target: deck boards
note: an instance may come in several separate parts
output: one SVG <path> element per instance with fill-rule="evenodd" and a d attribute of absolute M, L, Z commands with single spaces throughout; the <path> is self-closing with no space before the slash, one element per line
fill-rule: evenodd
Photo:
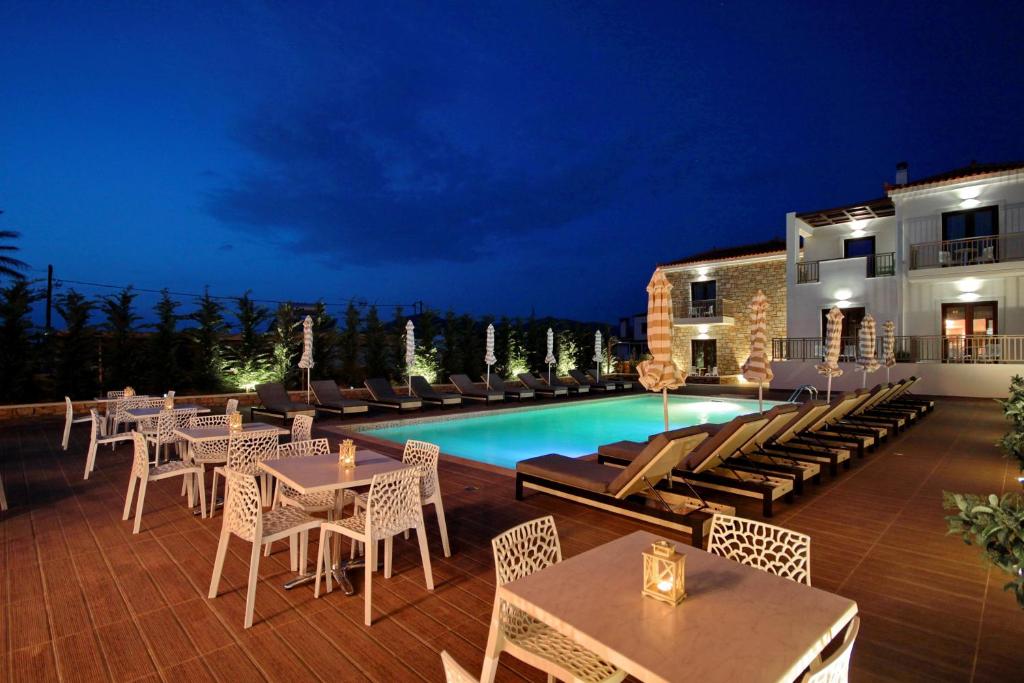
<path fill-rule="evenodd" d="M 426 592 L 415 543 L 396 541 L 394 578 L 375 580 L 375 624 L 368 628 L 362 625 L 362 599 L 337 592 L 315 601 L 309 587 L 286 592 L 280 586 L 289 576 L 287 547 L 281 542 L 261 564 L 254 628 L 242 630 L 248 549 L 233 540 L 217 600 L 205 598 L 221 520 L 198 520 L 186 510 L 175 479 L 150 485 L 141 534 L 132 536 L 130 523 L 120 521 L 130 456 L 128 446 L 101 449 L 93 477 L 82 482 L 85 430 L 75 428 L 69 453 L 60 452 L 58 424 L 0 427 L 0 462 L 11 510 L 0 517 L 0 680 L 222 680 L 444 680 L 438 653 L 445 648 L 471 672 L 481 666 L 494 588 L 490 538 L 510 526 L 543 514 L 555 514 L 566 557 L 645 526 L 532 491 L 523 502 L 514 501 L 512 477 L 453 461 L 442 462 L 440 473 L 454 555 L 443 559 L 433 513 L 427 512 L 436 590 Z M 998 492 L 1017 486 L 1015 465 L 1001 457 L 992 444 L 1004 428 L 998 409 L 991 401 L 940 401 L 932 414 L 832 479 L 826 474 L 793 504 L 779 503 L 773 522 L 812 535 L 812 583 L 856 600 L 864 618 L 853 662 L 853 681 L 935 680 L 966 681 L 1013 680 L 1024 665 L 1024 613 L 1002 589 L 1005 577 L 982 564 L 977 550 L 946 534 L 941 507 L 942 490 Z M 503 657 L 499 681 L 544 680 L 537 670 Z M 759 518 L 759 502 L 723 495 L 711 497 L 734 505 L 744 514 Z"/>

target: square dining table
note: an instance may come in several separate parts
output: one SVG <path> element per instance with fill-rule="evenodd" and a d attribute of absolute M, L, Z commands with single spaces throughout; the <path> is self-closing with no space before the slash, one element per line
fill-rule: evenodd
<path fill-rule="evenodd" d="M 370 485 L 374 476 L 403 469 L 410 466 L 395 459 L 368 449 L 357 449 L 355 467 L 345 468 L 340 465 L 337 453 L 309 456 L 293 457 L 260 461 L 258 467 L 302 494 L 329 491 L 336 491 Z M 362 559 L 343 561 L 335 568 L 335 577 L 347 595 L 352 595 L 354 591 L 345 570 L 361 566 Z M 287 590 L 314 580 L 316 574 L 305 574 L 284 584 Z"/>
<path fill-rule="evenodd" d="M 723 682 L 794 681 L 857 614 L 856 602 L 689 546 L 676 547 L 685 556 L 685 599 L 678 607 L 642 596 L 642 553 L 661 537 L 645 531 L 638 531 L 498 587 L 485 659 L 483 681 L 493 680 L 498 654 L 498 618 L 501 600 L 521 610 L 642 681 L 682 681 Z"/>
<path fill-rule="evenodd" d="M 127 414 L 137 419 L 146 419 L 158 416 L 164 408 L 160 407 L 141 407 L 127 410 Z M 198 414 L 207 414 L 211 412 L 211 408 L 197 404 L 181 403 L 176 403 L 173 409 L 176 413 L 190 410 L 194 410 Z"/>

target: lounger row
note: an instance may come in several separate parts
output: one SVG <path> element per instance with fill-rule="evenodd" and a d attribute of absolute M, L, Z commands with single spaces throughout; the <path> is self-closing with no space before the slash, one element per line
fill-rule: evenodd
<path fill-rule="evenodd" d="M 835 476 L 841 465 L 848 468 L 852 457 L 873 449 L 893 431 L 904 428 L 931 410 L 933 403 L 914 397 L 909 391 L 917 378 L 840 395 L 830 403 L 819 401 L 775 406 L 765 413 L 741 416 L 723 425 L 702 425 L 656 434 L 646 442 L 623 441 L 599 447 L 595 461 L 551 454 L 518 462 L 516 496 L 521 498 L 526 487 L 690 533 L 699 547 L 712 514 L 733 508 L 707 500 L 699 491 L 717 491 L 760 499 L 764 516 L 771 517 L 775 500 L 788 499 L 803 492 L 808 481 L 819 482 L 824 466 Z M 681 496 L 670 485 L 679 482 L 689 495 Z M 630 487 L 633 475 L 640 477 Z"/>

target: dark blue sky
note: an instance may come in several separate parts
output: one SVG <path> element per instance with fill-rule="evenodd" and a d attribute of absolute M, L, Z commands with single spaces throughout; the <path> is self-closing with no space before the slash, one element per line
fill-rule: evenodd
<path fill-rule="evenodd" d="M 22 230 L 22 257 L 40 270 L 51 262 L 63 278 L 230 294 L 250 289 L 260 298 L 341 301 L 354 297 L 381 303 L 424 301 L 432 307 L 477 313 L 550 315 L 609 320 L 645 307 L 644 288 L 654 263 L 708 248 L 782 236 L 785 211 L 814 209 L 880 196 L 898 160 L 908 159 L 912 178 L 970 162 L 1024 159 L 1022 3 L 736 3 L 575 2 L 429 3 L 196 2 L 54 3 L 0 2 L 0 229 Z"/>

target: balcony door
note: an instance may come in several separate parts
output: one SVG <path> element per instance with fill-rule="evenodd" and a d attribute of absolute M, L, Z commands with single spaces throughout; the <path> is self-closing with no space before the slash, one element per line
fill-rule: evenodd
<path fill-rule="evenodd" d="M 715 280 L 703 280 L 690 283 L 691 293 L 690 318 L 705 318 L 714 317 L 720 313 L 716 310 L 717 284 Z"/>
<path fill-rule="evenodd" d="M 858 334 L 866 312 L 864 307 L 851 307 L 842 310 L 843 316 L 841 337 L 843 341 L 840 348 L 841 360 L 853 360 L 856 356 L 856 348 L 858 341 Z M 830 309 L 821 309 L 821 336 L 825 341 L 827 330 L 827 317 Z"/>
<path fill-rule="evenodd" d="M 952 362 L 961 362 L 967 360 L 977 360 L 992 355 L 991 344 L 983 337 L 997 335 L 998 321 L 997 301 L 942 304 L 943 359 Z"/>
<path fill-rule="evenodd" d="M 691 365 L 697 369 L 698 374 L 703 375 L 710 374 L 712 369 L 717 367 L 717 349 L 716 340 L 712 339 L 695 339 L 691 341 Z"/>

